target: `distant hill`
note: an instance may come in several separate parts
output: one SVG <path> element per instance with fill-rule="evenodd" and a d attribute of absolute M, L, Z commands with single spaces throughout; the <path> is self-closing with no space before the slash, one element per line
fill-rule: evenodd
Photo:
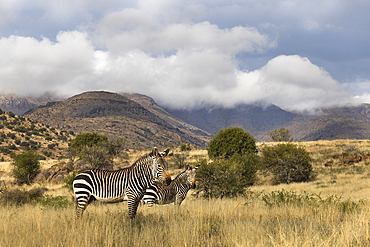
<path fill-rule="evenodd" d="M 180 110 L 164 109 L 172 115 L 188 123 L 206 131 L 214 135 L 221 129 L 234 126 L 242 127 L 244 129 L 248 131 L 259 140 L 262 140 L 268 131 L 285 126 L 300 115 L 285 111 L 274 105 L 270 105 L 266 106 L 262 105 L 250 105 L 242 104 L 232 108 L 199 109 L 189 111 L 187 110 Z"/>
<path fill-rule="evenodd" d="M 170 114 L 186 122 L 213 134 L 215 134 L 221 129 L 234 126 L 238 126 L 250 132 L 259 141 L 269 141 L 270 139 L 267 135 L 268 131 L 284 127 L 289 129 L 295 140 L 311 141 L 320 140 L 347 139 L 370 139 L 370 104 L 364 104 L 356 107 L 342 107 L 317 109 L 316 114 L 300 113 L 294 113 L 288 112 L 274 105 L 265 106 L 261 105 L 240 105 L 232 108 L 201 109 L 188 111 L 186 110 L 178 110 L 164 109 Z"/>
<path fill-rule="evenodd" d="M 177 145 L 181 142 L 190 143 L 199 147 L 205 147 L 207 142 L 221 129 L 233 126 L 239 126 L 250 132 L 259 141 L 271 141 L 267 135 L 268 131 L 284 127 L 289 129 L 295 140 L 311 141 L 318 140 L 349 139 L 370 139 L 370 104 L 364 104 L 354 107 L 344 107 L 316 109 L 316 114 L 288 112 L 274 105 L 267 105 L 257 104 L 251 105 L 241 104 L 233 108 L 225 108 L 215 107 L 207 109 L 181 110 L 175 110 L 161 107 L 150 97 L 138 94 L 118 94 L 102 92 L 89 92 L 72 97 L 65 101 L 53 102 L 47 101 L 47 97 L 35 99 L 31 98 L 11 97 L 0 96 L 0 99 L 8 99 L 0 102 L 2 110 L 11 111 L 9 107 L 3 107 L 3 105 L 11 106 L 15 109 L 31 109 L 33 105 L 39 105 L 35 109 L 30 111 L 25 115 L 47 124 L 66 130 L 71 130 L 77 133 L 90 131 L 100 132 L 112 137 L 126 137 L 128 147 L 137 147 L 172 144 Z"/>
<path fill-rule="evenodd" d="M 370 104 L 361 104 L 363 105 L 348 107 L 322 108 L 317 110 L 317 114 L 313 115 L 306 115 L 295 119 L 286 126 L 291 132 L 297 140 L 311 141 L 320 140 L 349 139 L 370 139 Z"/>
<path fill-rule="evenodd" d="M 63 131 L 54 127 L 43 124 L 31 119 L 16 115 L 10 112 L 0 111 L 0 161 L 10 161 L 14 154 L 18 154 L 25 150 L 36 150 L 39 154 L 41 159 L 51 158 L 55 159 L 67 157 L 67 150 L 69 142 L 75 138 L 72 132 Z"/>
<path fill-rule="evenodd" d="M 12 112 L 17 115 L 21 116 L 22 115 L 29 110 L 34 108 L 40 105 L 45 105 L 46 103 L 58 100 L 62 100 L 60 98 L 52 95 L 46 94 L 42 96 L 38 97 L 23 97 L 17 96 L 13 94 L 2 94 L 4 95 L 0 95 L 0 109 L 7 112 Z"/>
<path fill-rule="evenodd" d="M 198 136 L 187 131 L 184 131 L 174 126 L 145 108 L 141 105 L 119 94 L 106 92 L 87 92 L 72 97 L 64 101 L 56 102 L 50 102 L 43 106 L 39 106 L 23 114 L 30 118 L 49 125 L 57 127 L 64 130 L 72 130 L 77 133 L 92 132 L 96 132 L 104 134 L 111 139 L 116 138 L 125 138 L 127 148 L 150 148 L 154 146 L 163 147 L 171 144 L 177 146 L 183 143 L 190 143 L 199 147 L 206 147 L 205 136 Z"/>
<path fill-rule="evenodd" d="M 212 138 L 212 134 L 209 133 L 188 123 L 184 122 L 184 121 L 174 117 L 157 104 L 156 103 L 153 99 L 147 96 L 139 94 L 134 94 L 122 93 L 122 95 L 134 101 L 161 118 L 175 127 L 180 129 L 186 133 L 188 133 L 192 135 L 196 135 L 201 139 L 207 142 Z"/>

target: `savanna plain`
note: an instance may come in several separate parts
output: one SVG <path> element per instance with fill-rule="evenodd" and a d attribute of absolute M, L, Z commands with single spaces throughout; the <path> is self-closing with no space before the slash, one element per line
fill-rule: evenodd
<path fill-rule="evenodd" d="M 60 204 L 46 203 L 27 204 L 20 206 L 5 204 L 0 205 L 0 246 L 370 246 L 370 159 L 366 159 L 370 151 L 370 140 L 335 140 L 333 141 L 299 142 L 295 144 L 305 147 L 312 157 L 316 179 L 310 182 L 274 185 L 270 182 L 272 175 L 267 172 L 258 171 L 256 184 L 248 189 L 244 195 L 237 198 L 207 199 L 193 196 L 194 190 L 189 191 L 188 196 L 178 209 L 172 204 L 163 206 L 155 205 L 151 208 L 139 206 L 137 217 L 133 221 L 128 220 L 127 203 L 109 204 L 94 203 L 88 206 L 81 220 L 77 222 L 75 218 L 74 206 L 71 192 L 61 184 L 44 183 L 21 187 L 27 191 L 38 186 L 47 187 L 46 194 L 53 198 L 65 198 L 65 203 Z M 1 179 L 5 180 L 10 187 L 14 187 L 9 176 L 10 162 L 0 163 Z M 190 151 L 187 161 L 191 164 L 195 159 L 207 154 L 205 150 Z M 57 161 L 43 161 L 43 168 L 50 166 Z M 171 169 L 173 179 L 181 170 Z M 260 147 L 264 145 L 274 145 L 274 143 L 258 143 Z"/>

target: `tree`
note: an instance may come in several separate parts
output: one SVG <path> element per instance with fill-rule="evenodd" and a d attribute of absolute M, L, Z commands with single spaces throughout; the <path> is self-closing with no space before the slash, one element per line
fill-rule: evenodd
<path fill-rule="evenodd" d="M 206 198 L 220 198 L 227 197 L 231 198 L 243 194 L 247 188 L 249 186 L 253 185 L 255 181 L 258 164 L 258 159 L 255 153 L 249 153 L 244 155 L 236 154 L 232 157 L 228 159 L 217 159 L 207 164 L 206 159 L 198 160 L 195 165 L 199 167 L 197 171 L 197 194 L 201 193 L 202 196 Z"/>
<path fill-rule="evenodd" d="M 272 172 L 274 176 L 273 181 L 277 184 L 283 183 L 300 182 L 304 182 L 312 180 L 314 178 L 312 165 L 311 162 L 311 158 L 308 152 L 303 148 L 298 146 L 291 143 L 286 143 L 284 144 L 279 144 L 275 146 L 267 146 L 262 149 L 262 153 L 261 162 L 263 164 L 264 168 Z"/>
<path fill-rule="evenodd" d="M 175 167 L 177 168 L 181 168 L 185 167 L 186 161 L 186 160 L 189 156 L 189 152 L 187 152 L 183 151 L 185 152 L 180 152 L 173 155 L 173 159 Z"/>
<path fill-rule="evenodd" d="M 268 132 L 268 135 L 273 141 L 278 142 L 291 142 L 295 139 L 292 138 L 289 130 L 282 127 L 283 128 L 273 130 Z"/>
<path fill-rule="evenodd" d="M 113 140 L 112 142 L 109 142 L 107 137 L 104 135 L 96 133 L 85 133 L 81 134 L 78 134 L 74 140 L 70 143 L 69 150 L 69 154 L 68 156 L 72 163 L 76 157 L 80 158 L 87 161 L 90 164 L 91 168 L 96 168 L 100 169 L 105 168 L 111 169 L 113 166 L 113 161 L 114 157 L 119 156 L 124 148 L 124 141 L 122 138 Z"/>
<path fill-rule="evenodd" d="M 94 133 L 86 133 L 78 134 L 74 140 L 72 142 L 71 140 L 70 147 L 68 148 L 76 150 L 77 152 L 81 152 L 84 147 L 86 146 L 91 147 L 95 145 L 99 145 L 103 144 L 104 145 L 108 145 L 109 142 L 107 137 L 104 135 L 93 132 Z"/>
<path fill-rule="evenodd" d="M 30 151 L 25 151 L 20 154 L 15 156 L 12 163 L 13 166 L 12 175 L 16 180 L 17 184 L 31 184 L 36 176 L 40 173 L 40 169 L 39 156 L 36 151 L 32 150 L 28 150 Z"/>
<path fill-rule="evenodd" d="M 81 158 L 87 161 L 93 169 L 112 168 L 113 162 L 113 160 L 109 154 L 109 150 L 104 146 L 99 146 L 95 145 L 93 146 L 85 146 L 81 152 Z"/>
<path fill-rule="evenodd" d="M 209 158 L 229 158 L 236 154 L 242 155 L 249 153 L 255 153 L 256 149 L 255 138 L 251 136 L 249 132 L 244 131 L 241 127 L 231 127 L 220 131 L 210 142 L 207 149 Z"/>

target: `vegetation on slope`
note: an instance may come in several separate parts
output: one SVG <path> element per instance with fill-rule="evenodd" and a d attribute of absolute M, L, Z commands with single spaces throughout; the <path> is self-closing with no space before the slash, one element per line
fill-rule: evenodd
<path fill-rule="evenodd" d="M 87 92 L 70 98 L 65 101 L 50 103 L 45 106 L 39 107 L 24 114 L 29 117 L 43 123 L 63 129 L 68 131 L 72 130 L 76 133 L 95 132 L 106 135 L 109 139 L 120 138 L 125 138 L 125 143 L 127 148 L 152 148 L 153 146 L 164 147 L 168 145 L 178 146 L 183 142 L 188 142 L 201 147 L 205 147 L 206 141 L 193 135 L 190 135 L 168 123 L 139 104 L 121 95 L 107 92 Z"/>
<path fill-rule="evenodd" d="M 0 110 L 0 161 L 8 161 L 16 155 L 25 150 L 36 150 L 40 156 L 41 159 L 52 158 L 61 158 L 66 157 L 66 153 L 69 141 L 74 137 L 73 132 L 69 131 L 63 131 L 53 127 L 39 123 L 36 121 L 25 117 L 17 116 L 13 113 Z"/>

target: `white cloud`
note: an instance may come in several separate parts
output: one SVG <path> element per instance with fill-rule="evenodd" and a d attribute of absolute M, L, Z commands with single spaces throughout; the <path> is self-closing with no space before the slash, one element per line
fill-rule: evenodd
<path fill-rule="evenodd" d="M 0 60 L 0 74 L 1 88 L 3 92 L 10 92 L 22 95 L 30 94 L 33 95 L 39 95 L 46 91 L 51 91 L 64 92 L 71 90 L 69 94 L 79 92 L 82 88 L 86 87 L 80 79 L 86 75 L 88 75 L 92 72 L 91 67 L 93 60 L 94 50 L 92 45 L 86 38 L 86 34 L 76 32 L 62 32 L 56 37 L 57 42 L 53 43 L 49 39 L 44 38 L 40 41 L 30 37 L 11 36 L 7 38 L 0 38 L 0 52 L 2 56 Z"/>
<path fill-rule="evenodd" d="M 213 104 L 223 105 L 229 107 L 238 103 L 269 102 L 290 110 L 303 110 L 317 107 L 351 103 L 369 99 L 370 88 L 358 83 L 345 85 L 338 82 L 324 69 L 312 63 L 308 58 L 297 55 L 272 57 L 289 49 L 288 54 L 311 54 L 310 41 L 296 33 L 313 33 L 329 29 L 333 32 L 342 32 L 346 27 L 348 18 L 352 26 L 355 22 L 344 13 L 349 3 L 334 0 L 297 2 L 292 0 L 280 1 L 210 1 L 146 0 L 127 2 L 116 0 L 100 1 L 72 0 L 51 1 L 41 0 L 34 4 L 28 0 L 16 0 L 17 5 L 7 0 L 0 7 L 0 26 L 15 31 L 13 35 L 2 35 L 0 42 L 0 92 L 11 92 L 19 94 L 42 94 L 49 91 L 69 96 L 89 90 L 106 90 L 118 92 L 124 91 L 142 93 L 153 97 L 158 103 L 177 108 L 189 108 Z M 242 59 L 251 54 L 265 54 L 269 51 L 273 51 L 259 60 L 253 71 L 241 70 Z M 285 50 L 277 45 L 282 39 L 289 48 Z M 362 85 L 362 91 L 348 85 Z M 351 16 L 355 16 L 356 8 L 351 8 Z M 50 37 L 51 30 L 59 35 Z M 31 33 L 22 36 L 22 31 Z M 297 36 L 303 44 L 296 42 Z M 302 46 L 306 52 L 300 53 Z M 329 46 L 323 42 L 322 47 Z"/>
<path fill-rule="evenodd" d="M 279 56 L 272 59 L 262 68 L 252 71 L 240 71 L 233 51 L 225 51 L 216 45 L 201 49 L 179 49 L 170 56 L 153 56 L 138 49 L 132 50 L 118 55 L 109 51 L 95 50 L 87 34 L 75 31 L 59 33 L 55 43 L 45 38 L 40 41 L 35 39 L 16 36 L 0 39 L 0 52 L 3 56 L 0 61 L 0 79 L 3 92 L 10 92 L 23 95 L 29 94 L 38 95 L 48 91 L 70 96 L 84 91 L 95 90 L 106 90 L 118 92 L 136 92 L 151 96 L 160 104 L 175 108 L 190 108 L 216 104 L 230 107 L 239 103 L 250 103 L 261 101 L 272 103 L 289 110 L 305 110 L 317 107 L 350 103 L 352 99 L 345 91 L 324 69 L 313 64 L 306 58 L 298 56 Z M 231 39 L 231 43 L 236 41 Z"/>

